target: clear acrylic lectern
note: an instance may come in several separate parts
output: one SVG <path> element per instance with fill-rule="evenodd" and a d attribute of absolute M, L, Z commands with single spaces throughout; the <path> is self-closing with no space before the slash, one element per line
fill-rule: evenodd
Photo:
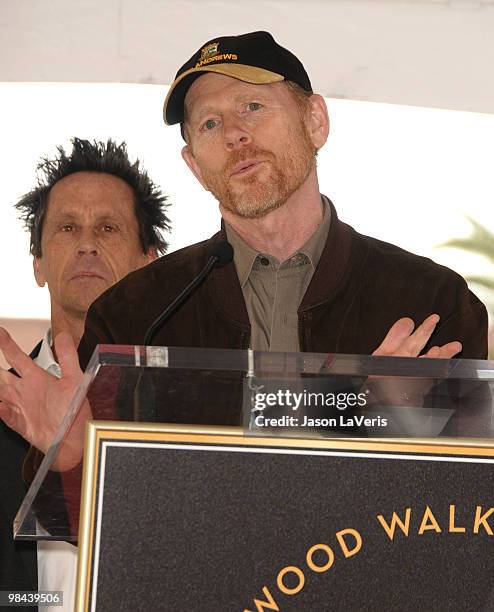
<path fill-rule="evenodd" d="M 300 353 L 274 353 L 230 350 L 102 345 L 97 347 L 53 444 L 41 463 L 15 521 L 14 530 L 16 539 L 77 541 L 85 422 L 89 420 L 154 422 L 187 425 L 235 426 L 243 429 L 243 435 L 307 438 L 457 438 L 478 439 L 494 438 L 493 396 L 494 384 L 494 362 L 475 360 L 442 360 Z"/>

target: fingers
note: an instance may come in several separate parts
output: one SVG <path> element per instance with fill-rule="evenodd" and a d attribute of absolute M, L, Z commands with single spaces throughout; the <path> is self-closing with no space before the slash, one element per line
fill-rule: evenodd
<path fill-rule="evenodd" d="M 7 426 L 15 431 L 24 437 L 25 425 L 25 420 L 21 413 L 11 404 L 4 401 L 0 401 L 0 420 L 4 421 Z"/>
<path fill-rule="evenodd" d="M 373 353 L 373 355 L 378 355 L 382 356 L 395 354 L 400 348 L 407 338 L 412 334 L 414 327 L 414 323 L 412 319 L 408 318 L 401 318 L 393 324 L 382 343 Z"/>
<path fill-rule="evenodd" d="M 414 330 L 414 324 L 412 320 L 408 318 L 399 319 L 390 329 L 384 340 L 372 355 L 387 356 L 418 357 L 430 339 L 440 319 L 439 315 L 433 314 L 428 317 Z M 431 348 L 424 356 L 430 358 L 443 358 L 448 359 L 458 354 L 462 349 L 461 343 L 457 342 L 451 342 L 443 346 L 436 346 Z"/>
<path fill-rule="evenodd" d="M 39 369 L 33 362 L 31 358 L 25 353 L 19 347 L 4 328 L 0 327 L 0 346 L 5 358 L 12 368 L 14 368 L 19 375 L 23 377 L 27 375 L 35 369 Z"/>
<path fill-rule="evenodd" d="M 420 358 L 440 358 L 441 350 L 439 346 L 434 346 L 425 354 L 420 356 Z"/>
<path fill-rule="evenodd" d="M 20 379 L 12 373 L 6 370 L 0 369 L 0 389 L 2 385 L 9 386 L 15 384 L 15 381 L 17 381 Z M 0 400 L 2 399 L 0 394 Z"/>
<path fill-rule="evenodd" d="M 424 320 L 424 322 L 419 326 L 417 328 L 403 344 L 400 351 L 403 356 L 418 357 L 420 353 L 428 342 L 440 318 L 437 314 L 432 314 Z"/>
<path fill-rule="evenodd" d="M 9 404 L 16 405 L 18 397 L 16 391 L 16 386 L 19 382 L 19 378 L 15 376 L 9 372 L 5 371 L 0 371 L 0 402 L 5 402 Z"/>
<path fill-rule="evenodd" d="M 80 378 L 82 374 L 79 363 L 78 356 L 72 337 L 66 332 L 60 332 L 55 339 L 55 348 L 58 359 L 64 378 Z"/>
<path fill-rule="evenodd" d="M 440 347 L 441 353 L 441 358 L 450 358 L 456 355 L 461 352 L 463 348 L 462 343 L 458 341 L 455 341 Z"/>
<path fill-rule="evenodd" d="M 420 357 L 427 358 L 439 358 L 448 359 L 453 357 L 462 351 L 462 345 L 459 341 L 455 341 L 446 344 L 441 347 L 435 346 L 430 349 L 427 353 Z"/>
<path fill-rule="evenodd" d="M 16 385 L 20 382 L 19 378 L 11 373 L 0 369 L 0 420 L 4 421 L 7 426 L 12 429 L 23 435 L 25 427 L 25 421 L 20 409 L 17 389 Z"/>

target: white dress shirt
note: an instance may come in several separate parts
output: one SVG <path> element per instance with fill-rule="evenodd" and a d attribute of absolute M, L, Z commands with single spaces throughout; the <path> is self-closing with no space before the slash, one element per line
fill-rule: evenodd
<path fill-rule="evenodd" d="M 38 580 L 38 591 L 63 591 L 63 606 L 43 606 L 43 611 L 58 612 L 73 612 L 74 608 L 77 564 L 77 548 L 69 543 L 60 541 L 38 541 L 37 546 Z M 51 346 L 52 341 L 51 330 L 48 330 L 43 339 L 39 353 L 34 361 L 41 367 L 54 376 L 61 377 L 60 365 L 55 361 Z M 39 524 L 37 529 L 42 530 Z"/>

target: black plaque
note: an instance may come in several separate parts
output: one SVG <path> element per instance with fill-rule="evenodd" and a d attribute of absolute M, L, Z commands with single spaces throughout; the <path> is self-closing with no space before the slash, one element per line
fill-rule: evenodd
<path fill-rule="evenodd" d="M 129 423 L 119 431 L 99 431 L 95 448 L 99 476 L 86 474 L 85 513 L 81 532 L 87 563 L 80 571 L 81 586 L 87 590 L 84 609 L 103 611 L 169 610 L 206 611 L 377 611 L 454 611 L 494 609 L 493 587 L 494 563 L 494 497 L 493 490 L 494 449 L 463 445 L 378 443 L 372 442 L 254 439 L 250 437 L 146 432 L 128 433 Z M 395 512 L 394 534 L 390 523 Z"/>

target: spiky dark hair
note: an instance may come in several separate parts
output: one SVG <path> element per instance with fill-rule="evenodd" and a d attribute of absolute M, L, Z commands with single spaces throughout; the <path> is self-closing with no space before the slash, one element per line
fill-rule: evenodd
<path fill-rule="evenodd" d="M 30 233 L 30 253 L 37 257 L 42 257 L 41 240 L 44 220 L 46 215 L 50 190 L 59 181 L 65 177 L 77 172 L 86 171 L 100 172 L 115 176 L 125 181 L 133 191 L 135 203 L 135 212 L 138 223 L 140 240 L 144 254 L 148 252 L 149 248 L 155 247 L 160 255 L 166 252 L 168 245 L 161 234 L 170 230 L 170 221 L 165 212 L 168 206 L 167 199 L 141 166 L 138 159 L 132 164 L 129 159 L 125 142 L 117 144 L 109 138 L 107 142 L 91 141 L 73 137 L 71 154 L 67 154 L 62 146 L 57 147 L 58 154 L 52 159 L 43 156 L 37 166 L 38 186 L 23 196 L 16 205 L 26 228 Z"/>

